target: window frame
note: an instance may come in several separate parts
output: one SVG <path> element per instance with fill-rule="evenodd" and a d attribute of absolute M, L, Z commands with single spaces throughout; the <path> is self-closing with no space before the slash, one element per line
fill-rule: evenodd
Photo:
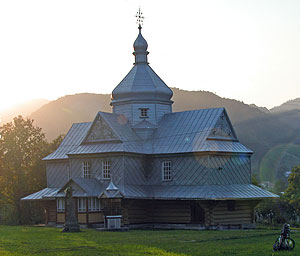
<path fill-rule="evenodd" d="M 109 160 L 103 160 L 101 163 L 101 167 L 102 171 L 101 175 L 102 179 L 106 180 L 110 180 L 111 178 L 111 161 Z"/>
<path fill-rule="evenodd" d="M 163 161 L 162 164 L 162 181 L 171 181 L 172 179 L 172 161 L 168 160 L 169 161 Z"/>
<path fill-rule="evenodd" d="M 88 200 L 88 211 L 91 212 L 99 212 L 100 210 L 100 200 L 96 197 L 89 197 Z"/>
<path fill-rule="evenodd" d="M 148 116 L 149 112 L 149 108 L 139 108 L 140 112 L 140 118 L 149 118 L 149 114 Z"/>
<path fill-rule="evenodd" d="M 80 213 L 85 213 L 87 210 L 86 202 L 87 202 L 85 197 L 80 197 L 78 198 L 77 199 L 77 212 Z"/>
<path fill-rule="evenodd" d="M 65 198 L 57 198 L 57 203 L 56 208 L 57 206 L 57 212 L 60 213 L 64 213 L 65 211 L 65 205 L 66 201 L 65 203 Z"/>
<path fill-rule="evenodd" d="M 86 161 L 82 162 L 82 177 L 86 179 L 92 178 L 91 177 L 91 173 L 90 168 L 91 170 L 90 166 L 90 162 Z"/>

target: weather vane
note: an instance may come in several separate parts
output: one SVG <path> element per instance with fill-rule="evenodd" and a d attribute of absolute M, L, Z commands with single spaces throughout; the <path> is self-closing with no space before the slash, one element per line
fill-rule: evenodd
<path fill-rule="evenodd" d="M 139 25 L 139 30 L 141 30 L 143 23 L 144 17 L 142 12 L 141 11 L 140 6 L 139 9 L 136 15 L 135 16 L 137 19 L 136 23 Z"/>

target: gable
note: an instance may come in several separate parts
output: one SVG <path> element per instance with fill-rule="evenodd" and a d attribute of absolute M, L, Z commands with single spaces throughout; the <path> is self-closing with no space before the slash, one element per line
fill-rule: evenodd
<path fill-rule="evenodd" d="M 72 179 L 68 181 L 58 192 L 59 194 L 66 193 L 64 192 L 65 190 L 68 186 L 72 186 L 73 192 L 73 196 L 78 195 L 82 195 L 86 193 L 86 191 L 84 191 L 82 187 L 81 187 L 75 182 Z"/>
<path fill-rule="evenodd" d="M 120 140 L 116 134 L 103 118 L 98 114 L 97 115 L 89 131 L 88 132 L 86 137 L 84 141 L 85 143 L 94 142 L 101 142 L 114 141 L 118 141 Z"/>
<path fill-rule="evenodd" d="M 209 133 L 208 139 L 222 139 L 233 140 L 237 141 L 238 140 L 235 133 L 231 123 L 227 114 L 225 110 L 224 110 L 216 122 L 214 126 L 211 130 L 210 135 Z"/>

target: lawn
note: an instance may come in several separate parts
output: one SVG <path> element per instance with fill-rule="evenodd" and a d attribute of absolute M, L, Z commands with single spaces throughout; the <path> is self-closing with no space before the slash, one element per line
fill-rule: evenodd
<path fill-rule="evenodd" d="M 123 256 L 148 255 L 177 256 L 190 255 L 245 255 L 249 256 L 268 255 L 300 255 L 300 232 L 292 231 L 292 236 L 296 242 L 295 251 L 287 252 L 272 253 L 272 246 L 279 233 L 279 230 L 269 230 L 259 229 L 255 230 L 203 231 L 185 231 L 181 230 L 171 231 L 143 231 L 137 230 L 126 232 L 102 232 L 86 229 L 79 233 L 61 233 L 59 228 L 41 227 L 15 226 L 0 226 L 0 256 L 41 255 L 73 255 L 88 256 L 99 255 L 112 256 L 125 255 Z"/>

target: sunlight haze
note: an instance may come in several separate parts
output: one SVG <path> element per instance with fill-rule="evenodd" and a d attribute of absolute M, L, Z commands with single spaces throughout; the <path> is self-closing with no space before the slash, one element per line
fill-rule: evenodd
<path fill-rule="evenodd" d="M 288 100 L 300 97 L 300 1 L 278 1 L 272 0 L 250 1 L 245 0 L 211 1 L 145 1 L 124 0 L 104 1 L 30 0 L 24 1 L 10 0 L 12 1 L 0 1 L 0 83 L 1 87 L 0 100 L 0 110 L 31 99 L 42 98 L 53 100 L 65 95 L 85 92 L 94 93 L 110 93 L 130 70 L 134 61 L 132 45 L 138 33 L 135 16 L 140 5 L 145 17 L 142 33 L 148 43 L 149 59 L 150 65 L 168 86 L 188 90 L 203 90 L 213 92 L 220 96 L 271 108 Z"/>

